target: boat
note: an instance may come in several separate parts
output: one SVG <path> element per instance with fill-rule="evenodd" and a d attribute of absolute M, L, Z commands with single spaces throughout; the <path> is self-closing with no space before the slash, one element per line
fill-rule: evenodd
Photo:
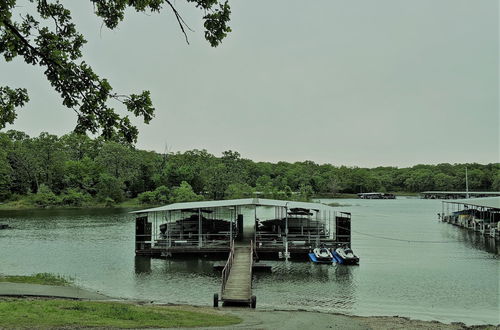
<path fill-rule="evenodd" d="M 309 253 L 309 257 L 312 262 L 317 263 L 331 263 L 335 262 L 334 256 L 332 254 L 330 250 L 324 247 L 319 247 L 321 248 L 317 248 L 313 249 L 313 252 Z"/>
<path fill-rule="evenodd" d="M 352 264 L 356 265 L 359 264 L 359 257 L 358 257 L 353 253 L 352 249 L 347 246 L 343 246 L 345 247 L 339 247 L 334 250 L 333 255 L 336 261 L 340 264 Z"/>

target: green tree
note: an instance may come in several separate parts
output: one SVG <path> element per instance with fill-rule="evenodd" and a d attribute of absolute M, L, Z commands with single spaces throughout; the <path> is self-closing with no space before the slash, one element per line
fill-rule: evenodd
<path fill-rule="evenodd" d="M 124 108 L 134 116 L 143 118 L 146 124 L 154 117 L 154 108 L 152 104 L 149 91 L 143 91 L 136 94 L 125 95 L 113 91 L 107 79 L 99 77 L 83 59 L 82 48 L 86 41 L 83 35 L 78 32 L 72 18 L 70 10 L 59 1 L 37 0 L 30 0 L 34 5 L 20 6 L 17 0 L 0 1 L 0 52 L 7 62 L 20 57 L 28 64 L 43 67 L 46 78 L 63 99 L 63 105 L 75 111 L 78 117 L 75 131 L 81 133 L 89 131 L 94 134 L 99 132 L 108 139 L 118 135 L 127 142 L 137 141 L 138 129 L 132 125 L 128 117 L 120 115 L 110 105 L 110 101 L 117 101 L 123 104 Z M 108 1 L 90 0 L 94 7 L 94 13 L 103 20 L 103 24 L 110 29 L 115 29 L 124 18 L 129 8 L 138 12 L 159 13 L 166 8 L 172 12 L 187 40 L 186 30 L 187 26 L 175 6 L 175 2 L 168 0 L 114 0 Z M 215 48 L 230 31 L 228 25 L 230 10 L 228 3 L 217 0 L 186 0 L 204 12 L 205 37 Z M 0 130 L 8 123 L 13 123 L 16 117 L 16 108 L 24 106 L 29 99 L 26 89 L 20 88 L 0 87 Z"/>
<path fill-rule="evenodd" d="M 3 133 L 0 133 L 0 201 L 7 199 L 11 194 L 11 187 L 12 179 L 11 175 L 12 173 L 12 169 L 9 163 L 8 158 L 8 153 L 11 148 L 11 142 L 7 135 Z"/>
<path fill-rule="evenodd" d="M 102 170 L 100 166 L 90 158 L 86 156 L 80 160 L 69 160 L 64 163 L 64 177 L 65 187 L 72 189 L 79 189 L 84 191 L 92 195 L 96 195 L 96 186 L 100 179 L 100 175 Z"/>
<path fill-rule="evenodd" d="M 180 186 L 173 189 L 172 196 L 172 202 L 176 203 L 183 202 L 187 202 L 203 200 L 203 196 L 198 195 L 194 192 L 192 188 L 187 182 L 183 181 Z"/>
<path fill-rule="evenodd" d="M 450 175 L 443 173 L 438 173 L 434 176 L 434 180 L 435 186 L 434 184 L 435 189 L 442 191 L 450 191 L 454 189 L 455 185 L 455 178 Z"/>
<path fill-rule="evenodd" d="M 37 193 L 32 196 L 32 202 L 37 206 L 42 207 L 46 207 L 56 205 L 60 203 L 60 199 L 51 191 L 49 187 L 44 184 L 41 184 L 39 188 Z"/>
<path fill-rule="evenodd" d="M 311 198 L 314 192 L 311 186 L 306 184 L 301 184 L 301 185 L 299 188 L 299 193 L 297 197 L 298 200 L 302 201 L 306 201 L 306 202 L 310 201 Z"/>
<path fill-rule="evenodd" d="M 225 192 L 225 198 L 229 199 L 233 199 L 248 198 L 253 197 L 254 189 L 249 185 L 245 183 L 233 183 L 228 186 L 228 187 Z"/>
<path fill-rule="evenodd" d="M 124 193 L 124 186 L 123 182 L 119 179 L 106 173 L 100 175 L 99 181 L 97 185 L 97 196 L 101 201 L 105 201 L 109 204 L 114 203 L 118 203 L 123 201 L 125 196 Z"/>

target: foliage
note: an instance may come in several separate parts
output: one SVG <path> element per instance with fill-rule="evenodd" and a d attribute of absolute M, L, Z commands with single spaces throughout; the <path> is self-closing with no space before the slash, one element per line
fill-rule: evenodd
<path fill-rule="evenodd" d="M 203 196 L 199 195 L 196 194 L 193 190 L 191 186 L 187 182 L 183 181 L 180 186 L 173 189 L 172 194 L 171 202 L 174 203 L 186 202 L 203 200 Z"/>
<path fill-rule="evenodd" d="M 60 203 L 60 198 L 53 193 L 50 189 L 49 187 L 44 184 L 41 184 L 39 188 L 37 193 L 31 196 L 33 204 L 40 207 L 45 207 L 52 206 L 56 205 Z"/>
<path fill-rule="evenodd" d="M 108 80 L 97 75 L 83 59 L 83 47 L 86 41 L 73 22 L 70 10 L 59 1 L 33 0 L 27 6 L 19 5 L 17 0 L 0 1 L 0 53 L 8 63 L 19 56 L 28 64 L 43 67 L 46 78 L 61 97 L 63 105 L 77 113 L 77 122 L 75 131 L 81 133 L 90 132 L 94 134 L 99 133 L 107 139 L 115 138 L 132 143 L 137 140 L 138 131 L 127 115 L 122 116 L 109 104 L 113 101 L 119 101 L 126 110 L 136 117 L 142 117 L 146 124 L 154 117 L 154 110 L 149 91 L 141 91 L 135 94 L 123 95 L 114 91 Z M 102 19 L 105 26 L 110 29 L 115 29 L 124 18 L 129 8 L 138 12 L 159 13 L 166 8 L 172 12 L 187 40 L 185 29 L 188 28 L 173 2 L 169 0 L 115 1 L 90 0 L 94 6 L 95 14 Z M 227 25 L 230 18 L 230 8 L 227 2 L 216 0 L 186 0 L 204 12 L 205 39 L 215 48 L 231 30 Z M 29 99 L 26 89 L 20 88 L 0 87 L 0 130 L 8 123 L 13 123 L 16 117 L 16 109 L 25 105 Z"/>
<path fill-rule="evenodd" d="M 500 164 L 456 164 L 418 165 L 408 168 L 385 167 L 367 168 L 336 166 L 329 164 L 317 164 L 311 161 L 290 163 L 284 162 L 273 163 L 257 162 L 242 158 L 238 152 L 227 151 L 219 158 L 203 150 L 195 150 L 166 154 L 138 150 L 128 143 L 113 141 L 106 141 L 101 138 L 92 139 L 84 135 L 72 133 L 59 137 L 46 133 L 32 138 L 22 132 L 11 130 L 0 134 L 0 201 L 27 198 L 38 207 L 49 207 L 59 205 L 82 206 L 97 202 L 111 206 L 135 196 L 141 204 L 165 204 L 175 202 L 208 199 L 246 198 L 257 196 L 264 198 L 308 200 L 312 197 L 375 191 L 416 193 L 426 190 L 465 190 L 465 168 L 467 167 L 470 191 L 500 191 Z"/>
<path fill-rule="evenodd" d="M 61 204 L 64 205 L 71 206 L 75 206 L 77 207 L 82 206 L 90 202 L 91 198 L 91 197 L 88 193 L 80 191 L 71 188 L 69 189 L 68 189 L 66 193 L 61 195 Z"/>
<path fill-rule="evenodd" d="M 245 183 L 233 183 L 228 186 L 228 187 L 225 192 L 225 197 L 228 199 L 235 199 L 248 198 L 253 197 L 254 192 L 254 188 L 249 185 Z"/>
<path fill-rule="evenodd" d="M 223 326 L 240 323 L 241 319 L 234 316 L 212 312 L 202 312 L 180 307 L 167 306 L 135 305 L 130 303 L 59 300 L 19 299 L 7 298 L 0 301 L 0 328 L 88 328 L 92 327 L 117 329 L 122 328 L 166 328 Z"/>
<path fill-rule="evenodd" d="M 169 202 L 170 198 L 170 190 L 168 187 L 164 186 L 160 186 L 153 191 L 148 191 L 141 193 L 138 195 L 138 199 L 141 204 L 150 204 L 148 205 L 157 204 L 166 204 Z"/>
<path fill-rule="evenodd" d="M 6 275 L 0 275 L 0 282 L 25 283 L 46 285 L 65 286 L 72 284 L 73 280 L 64 276 L 50 273 L 38 273 L 28 276 Z"/>

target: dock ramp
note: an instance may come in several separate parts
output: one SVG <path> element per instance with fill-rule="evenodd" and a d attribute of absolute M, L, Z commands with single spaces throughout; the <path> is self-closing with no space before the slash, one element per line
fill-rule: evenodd
<path fill-rule="evenodd" d="M 254 260 L 253 242 L 247 243 L 236 242 L 238 243 L 232 243 L 230 253 L 226 264 L 222 272 L 222 280 L 220 301 L 221 301 L 226 305 L 230 304 L 247 305 L 250 307 L 255 308 L 256 304 L 256 297 L 252 295 L 252 271 Z M 219 298 L 218 294 L 214 294 L 214 307 L 218 307 Z"/>

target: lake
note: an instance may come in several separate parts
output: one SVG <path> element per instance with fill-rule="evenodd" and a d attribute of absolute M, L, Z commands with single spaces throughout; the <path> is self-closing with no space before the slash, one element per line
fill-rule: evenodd
<path fill-rule="evenodd" d="M 399 315 L 418 319 L 471 324 L 499 324 L 499 245 L 493 240 L 437 220 L 437 213 L 441 211 L 441 201 L 401 197 L 395 200 L 362 200 L 354 199 L 322 200 L 326 202 L 337 202 L 345 205 L 335 209 L 352 213 L 353 251 L 360 256 L 360 266 L 320 265 L 304 262 L 264 261 L 274 267 L 271 273 L 255 273 L 254 293 L 257 297 L 257 308 L 300 309 L 334 312 L 357 315 Z M 80 209 L 76 210 L 38 210 L 0 211 L 0 223 L 7 223 L 14 228 L 0 231 L 0 274 L 19 275 L 47 272 L 71 276 L 79 286 L 106 294 L 110 296 L 167 303 L 182 303 L 211 306 L 213 294 L 220 289 L 220 273 L 212 270 L 213 260 L 166 260 L 134 257 L 134 218 L 122 209 Z"/>

